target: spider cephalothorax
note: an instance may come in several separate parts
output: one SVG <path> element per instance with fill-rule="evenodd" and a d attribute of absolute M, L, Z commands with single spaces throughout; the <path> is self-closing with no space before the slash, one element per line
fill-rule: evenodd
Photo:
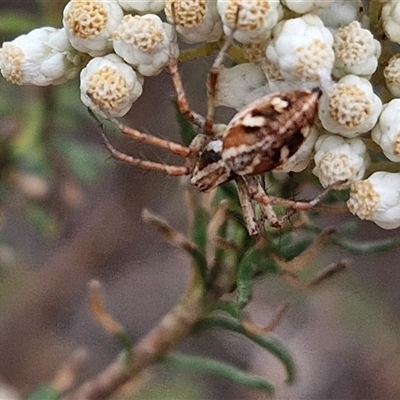
<path fill-rule="evenodd" d="M 185 166 L 175 166 L 134 158 L 115 149 L 110 143 L 103 132 L 103 137 L 108 148 L 115 159 L 143 168 L 161 171 L 170 175 L 188 175 L 192 184 L 201 191 L 208 191 L 234 178 L 237 183 L 245 221 L 250 234 L 254 235 L 259 233 L 259 225 L 256 220 L 251 201 L 258 202 L 264 218 L 275 226 L 280 226 L 280 221 L 273 211 L 271 205 L 278 203 L 293 209 L 308 209 L 319 201 L 319 197 L 310 202 L 299 202 L 268 197 L 258 180 L 251 177 L 273 170 L 282 164 L 295 153 L 308 136 L 317 113 L 318 103 L 321 92 L 319 88 L 311 89 L 301 89 L 268 95 L 253 101 L 238 112 L 221 132 L 221 125 L 214 124 L 214 114 L 215 96 L 219 73 L 224 54 L 232 41 L 232 37 L 228 37 L 210 71 L 208 80 L 209 108 L 205 118 L 191 109 L 186 97 L 178 70 L 178 63 L 173 48 L 176 44 L 172 42 L 168 68 L 176 91 L 179 110 L 186 119 L 202 130 L 193 140 L 189 146 L 185 146 L 149 135 L 128 127 L 110 117 L 122 133 L 132 138 L 170 151 L 186 159 Z"/>
<path fill-rule="evenodd" d="M 221 139 L 214 139 L 205 144 L 199 152 L 197 162 L 190 172 L 191 177 L 190 182 L 201 191 L 207 191 L 237 176 L 245 176 L 258 175 L 270 171 L 279 166 L 295 153 L 308 136 L 316 115 L 318 102 L 321 92 L 318 88 L 313 90 L 298 90 L 274 94 L 257 99 L 238 112 L 229 123 Z"/>

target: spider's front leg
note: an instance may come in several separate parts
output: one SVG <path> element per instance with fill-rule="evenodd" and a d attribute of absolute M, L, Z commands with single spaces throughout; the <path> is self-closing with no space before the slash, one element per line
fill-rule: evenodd
<path fill-rule="evenodd" d="M 238 190 L 238 194 L 240 203 L 242 209 L 243 215 L 244 220 L 250 236 L 255 236 L 259 235 L 260 231 L 260 225 L 257 220 L 255 214 L 247 188 L 247 185 L 243 177 L 239 176 L 235 179 L 236 181 Z"/>
<path fill-rule="evenodd" d="M 270 222 L 272 226 L 282 226 L 283 222 L 296 211 L 307 211 L 311 209 L 321 202 L 322 199 L 326 196 L 329 191 L 337 185 L 345 182 L 338 182 L 328 187 L 312 200 L 308 201 L 300 201 L 284 199 L 279 197 L 269 196 L 265 191 L 256 177 L 250 177 L 247 179 L 248 185 L 248 191 L 250 198 L 258 203 L 263 211 L 268 209 L 264 207 L 271 207 L 274 205 L 278 205 L 287 208 L 289 212 L 284 216 L 280 218 L 276 217 L 276 215 L 273 211 L 272 222 L 268 214 L 265 214 L 266 219 Z M 275 219 L 275 216 L 277 225 L 274 225 Z"/>
<path fill-rule="evenodd" d="M 189 175 L 189 170 L 187 166 L 177 166 L 164 164 L 147 160 L 143 160 L 138 158 L 133 157 L 118 150 L 111 144 L 107 137 L 101 128 L 101 134 L 105 145 L 114 159 L 121 162 L 144 169 L 154 170 L 166 173 L 167 175 L 176 176 Z"/>
<path fill-rule="evenodd" d="M 173 24 L 173 32 L 172 37 L 170 43 L 170 47 L 168 65 L 169 70 L 176 94 L 176 99 L 179 110 L 182 115 L 191 123 L 203 130 L 205 125 L 205 118 L 200 114 L 192 110 L 186 95 L 181 78 L 178 67 L 178 60 L 177 56 L 179 53 L 179 48 L 177 42 L 177 36 L 175 27 Z"/>
<path fill-rule="evenodd" d="M 262 219 L 255 222 L 259 226 L 266 220 L 273 227 L 277 228 L 281 228 L 286 220 L 292 215 L 292 212 L 287 212 L 283 217 L 278 217 L 274 210 L 272 206 L 273 202 L 269 200 L 270 198 L 266 193 L 260 182 L 259 176 L 254 176 L 250 177 L 241 177 L 236 179 L 238 186 L 239 191 L 245 192 L 246 196 L 251 205 L 251 200 L 255 201 L 259 204 L 262 215 Z M 239 186 L 240 179 L 243 183 Z M 247 227 L 251 226 L 246 221 Z M 252 234 L 249 229 L 250 236 Z"/>

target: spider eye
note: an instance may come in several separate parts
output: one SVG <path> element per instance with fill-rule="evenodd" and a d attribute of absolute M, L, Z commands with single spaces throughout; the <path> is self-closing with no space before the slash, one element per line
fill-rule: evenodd
<path fill-rule="evenodd" d="M 221 153 L 222 152 L 211 149 L 212 150 L 206 150 L 201 153 L 199 157 L 199 169 L 202 169 L 211 164 L 216 163 L 222 159 Z"/>

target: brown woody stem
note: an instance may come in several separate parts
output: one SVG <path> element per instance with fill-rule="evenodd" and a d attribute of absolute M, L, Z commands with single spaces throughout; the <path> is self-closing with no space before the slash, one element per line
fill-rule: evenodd
<path fill-rule="evenodd" d="M 193 279 L 193 282 L 178 304 L 167 314 L 164 317 L 157 326 L 152 329 L 145 337 L 132 347 L 132 363 L 128 368 L 125 362 L 124 353 L 120 353 L 115 361 L 104 370 L 92 379 L 86 382 L 69 394 L 64 397 L 64 400 L 95 400 L 104 399 L 113 394 L 123 385 L 136 376 L 147 367 L 158 361 L 183 339 L 189 335 L 195 324 L 205 317 L 215 302 L 222 295 L 220 286 L 218 289 L 211 287 L 207 290 L 197 283 L 198 279 Z"/>

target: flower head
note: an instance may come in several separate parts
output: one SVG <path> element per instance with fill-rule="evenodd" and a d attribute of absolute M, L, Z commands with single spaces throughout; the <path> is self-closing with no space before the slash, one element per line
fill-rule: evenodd
<path fill-rule="evenodd" d="M 279 2 L 275 0 L 254 0 L 250 1 L 244 0 L 217 0 L 218 11 L 222 20 L 224 32 L 228 36 L 235 28 L 234 38 L 241 43 L 258 42 L 263 41 L 270 36 L 270 31 L 283 16 L 283 10 Z"/>
<path fill-rule="evenodd" d="M 3 76 L 8 80 L 13 83 L 21 85 L 29 85 L 46 86 L 52 84 L 61 84 L 70 79 L 76 77 L 79 73 L 82 63 L 82 59 L 80 55 L 70 44 L 64 29 L 59 29 L 48 27 L 43 27 L 32 31 L 25 35 L 21 35 L 11 42 L 5 42 L 0 50 L 0 69 Z"/>
<path fill-rule="evenodd" d="M 289 81 L 311 81 L 318 82 L 321 75 L 330 75 L 334 63 L 333 40 L 332 35 L 328 29 L 324 27 L 322 21 L 315 15 L 307 14 L 299 18 L 295 18 L 279 23 L 273 31 L 273 39 L 267 47 L 266 56 L 270 61 L 278 66 L 282 76 Z"/>
<path fill-rule="evenodd" d="M 282 2 L 286 7 L 292 11 L 296 12 L 298 14 L 303 14 L 311 12 L 316 12 L 320 9 L 329 6 L 334 0 L 309 0 L 305 1 L 293 0 L 282 0 Z"/>
<path fill-rule="evenodd" d="M 374 173 L 366 180 L 355 182 L 351 185 L 350 196 L 347 205 L 351 213 L 364 220 L 369 220 L 374 222 L 383 229 L 394 229 L 400 226 L 400 173 L 391 173 L 380 171 Z"/>
<path fill-rule="evenodd" d="M 165 0 L 117 0 L 122 9 L 128 12 L 134 12 L 140 14 L 157 13 L 163 10 L 165 4 Z"/>
<path fill-rule="evenodd" d="M 359 12 L 364 6 L 362 0 L 336 0 L 332 2 L 329 2 L 328 6 L 322 9 L 318 14 L 321 19 L 326 27 L 330 29 L 335 30 L 341 27 L 348 25 L 359 18 Z"/>
<path fill-rule="evenodd" d="M 341 181 L 347 181 L 336 188 L 341 188 L 349 186 L 354 181 L 361 180 L 369 163 L 369 158 L 366 147 L 361 139 L 356 138 L 350 139 L 346 139 L 340 136 L 334 135 L 323 135 L 317 139 L 315 146 L 315 154 L 314 156 L 315 166 L 312 172 L 318 177 L 322 186 L 327 187 Z"/>
<path fill-rule="evenodd" d="M 387 87 L 391 94 L 396 97 L 400 97 L 400 53 L 390 58 L 387 65 L 384 70 L 384 76 Z"/>
<path fill-rule="evenodd" d="M 383 5 L 381 14 L 382 26 L 386 34 L 392 42 L 400 43 L 400 3 L 396 0 L 390 0 Z"/>
<path fill-rule="evenodd" d="M 218 80 L 217 95 L 217 104 L 232 107 L 238 110 L 258 97 L 260 97 L 266 93 L 262 91 L 267 82 L 264 74 L 260 66 L 250 63 L 243 63 L 230 68 L 226 68 L 222 69 Z"/>
<path fill-rule="evenodd" d="M 324 92 L 320 100 L 319 107 L 319 117 L 324 128 L 330 132 L 337 133 L 345 137 L 353 137 L 371 130 L 375 124 L 378 118 L 382 108 L 381 100 L 374 94 L 372 86 L 368 80 L 352 75 L 347 75 L 334 84 L 331 89 Z"/>
<path fill-rule="evenodd" d="M 204 41 L 211 42 L 217 41 L 222 36 L 222 24 L 217 9 L 216 0 L 166 0 L 165 9 L 165 13 L 169 22 L 176 24 L 176 28 L 181 40 L 187 43 L 196 43 Z M 172 12 L 172 5 L 174 8 L 174 15 Z"/>
<path fill-rule="evenodd" d="M 128 112 L 132 105 L 142 93 L 143 78 L 132 69 L 129 65 L 125 64 L 121 58 L 114 54 L 110 54 L 106 56 L 93 58 L 81 72 L 81 99 L 83 103 L 97 113 L 106 117 L 119 117 L 124 115 Z"/>
<path fill-rule="evenodd" d="M 110 39 L 111 34 L 120 22 L 123 16 L 123 12 L 116 0 L 71 0 L 64 9 L 63 16 L 63 24 L 72 46 L 78 50 L 87 53 L 93 57 L 104 55 L 108 53 L 112 50 L 112 45 Z"/>
<path fill-rule="evenodd" d="M 371 138 L 382 148 L 383 152 L 387 158 L 394 162 L 400 162 L 400 99 L 393 99 L 387 104 L 383 106 L 383 109 L 378 121 L 371 133 Z"/>
<path fill-rule="evenodd" d="M 348 74 L 352 74 L 369 78 L 375 71 L 377 67 L 378 61 L 381 51 L 381 46 L 379 42 L 373 38 L 372 33 L 366 29 L 362 29 L 359 22 L 354 21 L 350 24 L 337 30 L 334 36 L 334 40 L 335 62 L 333 70 L 333 74 L 337 77 L 342 77 Z"/>
<path fill-rule="evenodd" d="M 162 22 L 160 18 L 153 14 L 149 14 L 141 16 L 137 15 L 134 16 L 129 14 L 124 17 L 113 34 L 113 45 L 115 52 L 127 62 L 133 66 L 143 75 L 148 76 L 157 75 L 168 64 L 168 60 L 170 49 L 170 44 L 172 33 L 172 29 L 170 25 Z"/>

